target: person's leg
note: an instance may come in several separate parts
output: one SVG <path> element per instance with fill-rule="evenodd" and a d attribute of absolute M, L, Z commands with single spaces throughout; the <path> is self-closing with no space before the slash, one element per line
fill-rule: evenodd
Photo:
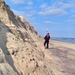
<path fill-rule="evenodd" d="M 45 39 L 44 46 L 46 45 L 46 41 Z"/>
<path fill-rule="evenodd" d="M 49 48 L 49 41 L 47 41 L 47 48 Z"/>

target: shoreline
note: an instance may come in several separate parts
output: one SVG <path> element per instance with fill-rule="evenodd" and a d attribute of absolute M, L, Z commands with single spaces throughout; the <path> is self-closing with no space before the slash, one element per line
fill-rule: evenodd
<path fill-rule="evenodd" d="M 63 42 L 74 43 L 75 45 L 75 38 L 54 38 L 56 39 L 52 38 L 51 39 L 51 40 L 62 41 Z"/>
<path fill-rule="evenodd" d="M 50 44 L 54 44 L 53 45 L 58 47 L 59 46 L 66 47 L 71 49 L 75 49 L 75 43 L 66 42 L 57 40 L 52 40 L 51 38 L 50 43 Z"/>
<path fill-rule="evenodd" d="M 75 44 L 74 42 L 70 42 L 61 40 L 51 39 L 49 40 L 60 42 L 66 43 Z"/>

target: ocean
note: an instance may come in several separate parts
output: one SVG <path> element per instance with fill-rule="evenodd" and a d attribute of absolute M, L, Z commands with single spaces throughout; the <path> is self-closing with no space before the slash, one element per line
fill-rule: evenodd
<path fill-rule="evenodd" d="M 50 39 L 61 41 L 66 42 L 75 43 L 75 38 L 65 38 L 57 37 L 53 37 Z"/>

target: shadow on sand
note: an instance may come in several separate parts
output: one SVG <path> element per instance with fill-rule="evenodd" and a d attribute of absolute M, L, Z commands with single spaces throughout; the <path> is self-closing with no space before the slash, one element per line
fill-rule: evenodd
<path fill-rule="evenodd" d="M 10 65 L 17 74 L 17 75 L 20 75 L 16 68 L 15 68 L 13 59 L 12 59 L 11 55 L 6 54 L 8 53 L 8 49 L 6 45 L 6 42 L 7 42 L 7 37 L 6 34 L 7 34 L 7 32 L 9 32 L 11 30 L 3 22 L 0 21 L 0 33 L 1 34 L 0 37 L 1 39 L 0 39 L 0 47 L 2 50 L 5 56 L 5 58 L 8 64 Z M 2 31 L 4 29 L 5 31 Z M 1 28 L 3 29 L 1 30 Z M 2 32 L 1 31 L 2 31 Z"/>

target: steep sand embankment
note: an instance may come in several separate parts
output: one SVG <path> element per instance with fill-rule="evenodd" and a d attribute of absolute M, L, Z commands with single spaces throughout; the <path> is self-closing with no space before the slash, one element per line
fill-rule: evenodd
<path fill-rule="evenodd" d="M 49 50 L 51 54 L 50 56 L 51 58 L 50 60 L 46 60 L 50 63 L 49 65 L 51 68 L 55 75 L 75 75 L 75 44 L 64 42 L 52 40 L 50 40 L 50 46 Z"/>

